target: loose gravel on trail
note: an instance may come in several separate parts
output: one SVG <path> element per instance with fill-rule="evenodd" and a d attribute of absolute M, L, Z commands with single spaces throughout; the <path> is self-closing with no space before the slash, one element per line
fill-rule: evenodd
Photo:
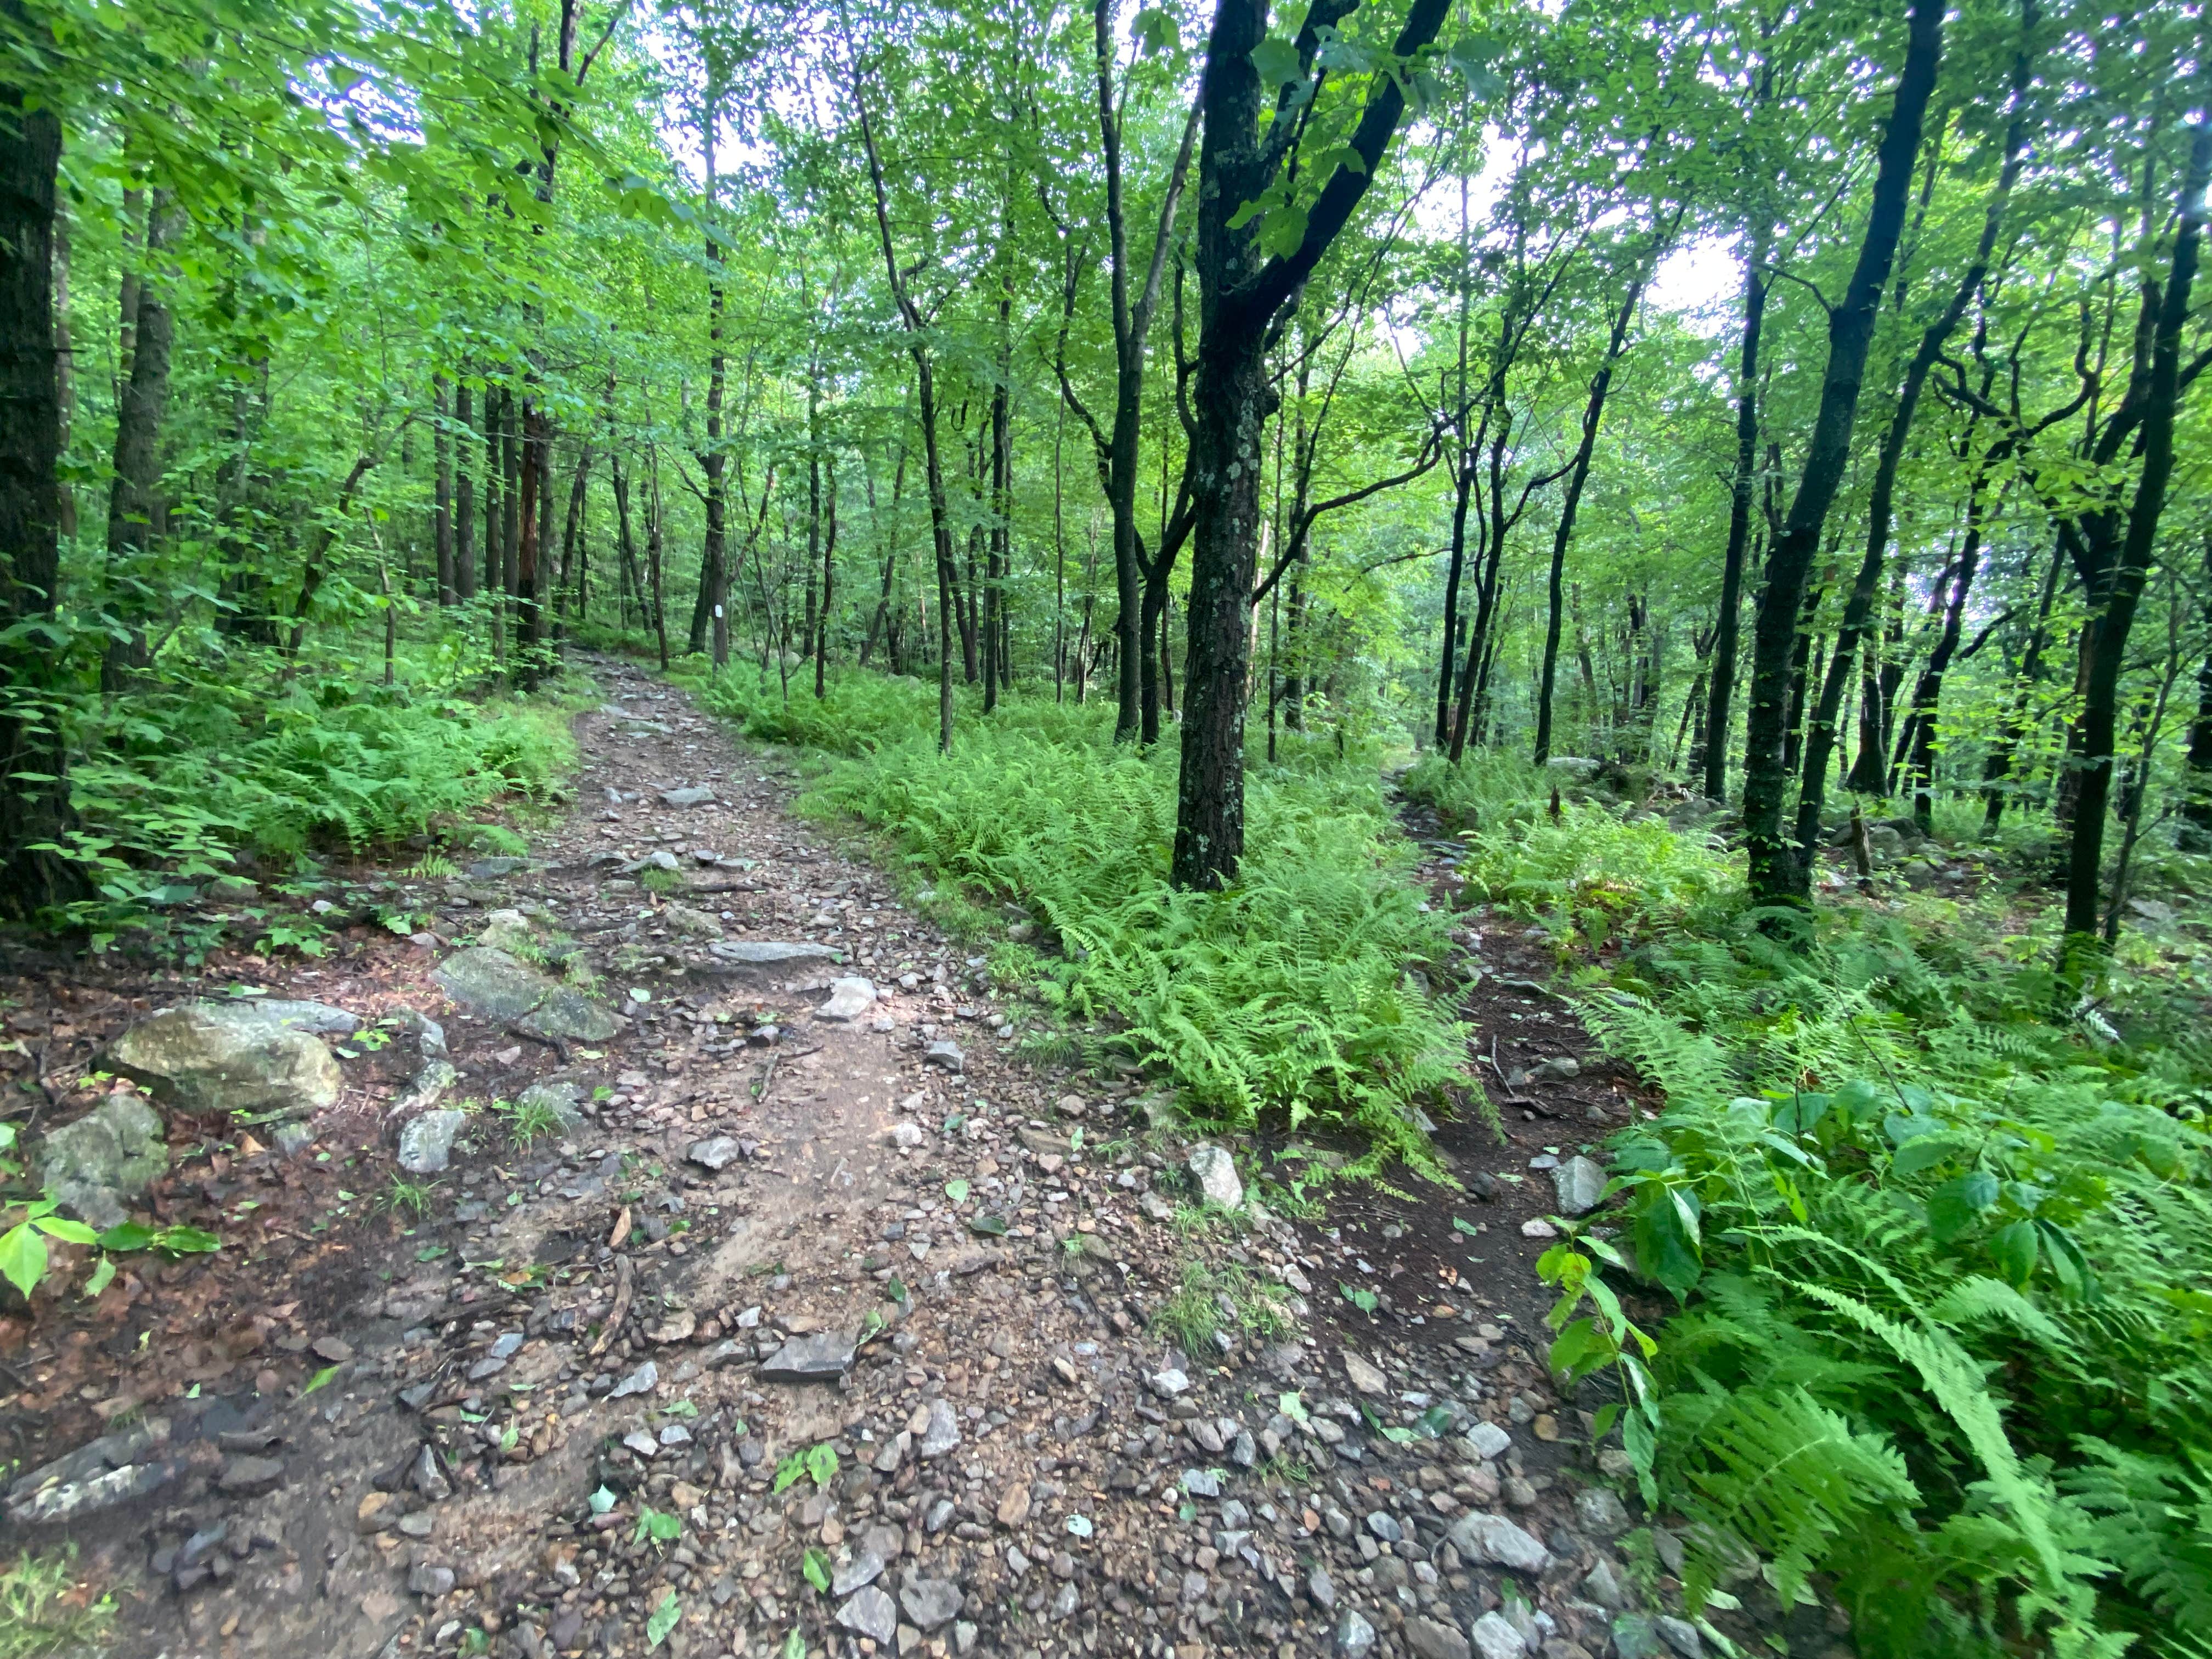
<path fill-rule="evenodd" d="M 1024 1064 L 1018 1009 L 994 1000 L 974 957 L 914 915 L 861 848 L 790 813 L 794 763 L 736 743 L 677 692 L 624 663 L 592 659 L 604 702 L 576 722 L 584 757 L 574 809 L 518 855 L 416 881 L 437 920 L 338 969 L 225 970 L 410 1034 L 400 1060 L 344 1045 L 344 1092 L 303 1131 L 185 1168 L 158 1188 L 249 1225 L 241 1194 L 374 1194 L 409 1163 L 425 1208 L 344 1204 L 341 1223 L 149 1272 L 119 1322 L 86 1329 L 83 1396 L 42 1395 L 46 1423 L 82 1426 L 21 1460 L 8 1543 L 74 1535 L 118 1596 L 120 1659 L 436 1655 L 1136 1655 L 1689 1656 L 1711 1644 L 1668 1608 L 1674 1540 L 1626 1561 L 1624 1467 L 1545 1380 L 1529 1222 L 1555 1208 L 1554 1157 L 1504 1184 L 1537 1134 L 1585 1136 L 1515 1113 L 1510 1147 L 1475 1127 L 1445 1126 L 1468 1192 L 1395 1209 L 1347 1197 L 1324 1218 L 1204 1222 L 1196 1199 L 1238 1179 L 1228 1158 L 1182 1143 L 1155 1082 Z M 1575 1121 L 1632 1109 L 1620 1089 L 1585 1078 Z M 1792 1652 L 1830 1646 L 1817 1609 L 1798 1610 Z M 100 1016 L 114 1024 L 166 1005 L 152 986 Z M 17 1510 L 65 1499 L 83 1508 L 58 1524 Z M 1507 1094 L 1542 1088 L 1535 1052 Z M 229 1272 L 228 1302 L 190 1291 Z M 287 1304 L 288 1260 L 313 1283 Z"/>

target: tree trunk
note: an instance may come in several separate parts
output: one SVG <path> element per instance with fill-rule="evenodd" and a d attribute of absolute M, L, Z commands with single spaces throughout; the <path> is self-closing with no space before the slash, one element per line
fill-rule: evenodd
<path fill-rule="evenodd" d="M 166 532 L 160 449 L 168 395 L 173 324 L 165 295 L 167 274 L 161 267 L 167 249 L 176 238 L 179 218 L 167 190 L 153 191 L 146 219 L 143 272 L 137 276 L 131 369 L 118 405 L 106 542 L 109 612 L 125 636 L 110 638 L 103 653 L 101 689 L 117 693 L 151 665 L 146 629 L 150 617 L 153 574 L 146 563 Z"/>
<path fill-rule="evenodd" d="M 2011 100 L 2014 114 L 2006 137 L 2005 159 L 1985 211 L 1978 246 L 1941 316 L 1924 330 L 1905 375 L 1891 423 L 1879 453 L 1869 500 L 1867 546 L 1840 623 L 1835 653 L 1806 735 L 1795 836 L 1797 872 L 1790 882 L 1790 895 L 1802 898 L 1809 892 L 1811 868 L 1817 855 L 1826 769 L 1836 740 L 1836 716 L 1875 604 L 1892 526 L 1896 477 L 1924 385 L 1950 336 L 1984 283 L 2008 202 L 2024 157 L 2028 127 L 2024 106 L 2033 71 L 2029 40 L 2036 24 L 2035 0 L 2024 0 L 2022 38 L 2014 60 Z M 1877 723 L 1882 740 L 1876 753 L 1887 757 L 1889 720 L 1902 665 L 1893 676 L 1886 672 Z M 1920 33 L 1919 13 L 1936 0 L 1915 0 L 1914 35 Z M 1931 76 L 1940 37 L 1929 48 Z M 1940 15 L 1926 26 L 1931 33 L 1941 29 Z M 1900 82 L 1899 113 L 1903 113 L 1904 82 Z"/>
<path fill-rule="evenodd" d="M 1902 228 L 1914 161 L 1942 50 L 1942 0 L 1911 0 L 1907 51 L 1881 146 L 1869 217 L 1852 276 L 1842 302 L 1830 313 L 1828 354 L 1818 410 L 1800 480 L 1781 538 L 1771 554 L 1754 628 L 1753 664 L 1748 703 L 1744 817 L 1753 901 L 1762 905 L 1803 901 L 1809 892 L 1810 848 L 1802 857 L 1784 827 L 1788 778 L 1784 768 L 1785 698 L 1806 588 L 1823 531 L 1846 466 L 1869 347 Z M 1818 782 L 1810 805 L 1817 829 Z"/>
<path fill-rule="evenodd" d="M 1243 852 L 1243 736 L 1249 599 L 1261 526 L 1261 429 L 1273 397 L 1264 367 L 1268 336 L 1280 310 L 1296 295 L 1357 207 L 1404 112 L 1405 90 L 1395 76 L 1376 76 L 1350 144 L 1354 160 L 1337 167 L 1313 203 L 1295 252 L 1260 263 L 1257 222 L 1236 221 L 1243 204 L 1261 196 L 1281 159 L 1260 135 L 1263 87 L 1250 55 L 1267 36 L 1267 0 L 1219 0 L 1211 27 L 1200 94 L 1204 124 L 1197 251 L 1202 307 L 1191 445 L 1196 514 L 1188 616 L 1189 640 L 1172 878 L 1177 887 L 1213 890 L 1236 881 Z M 1449 0 L 1415 0 L 1392 51 L 1402 60 L 1433 40 L 1449 9 Z M 1349 12 L 1350 0 L 1322 0 L 1306 14 L 1293 50 L 1308 74 L 1324 29 Z M 1269 130 L 1285 135 L 1296 124 L 1286 119 Z"/>
<path fill-rule="evenodd" d="M 2173 464 L 2174 430 L 2180 397 L 2180 346 L 2199 255 L 2208 177 L 2212 175 L 2212 121 L 2201 117 L 2192 126 L 2190 155 L 2177 203 L 2176 232 L 2168 278 L 2158 312 L 2139 437 L 2142 462 L 2121 546 L 2098 609 L 2093 611 L 2088 675 L 2081 726 L 2080 781 L 2068 870 L 2064 955 L 2070 970 L 2079 972 L 2099 943 L 2101 857 L 2113 768 L 2115 720 L 2128 638 L 2151 559 Z"/>
<path fill-rule="evenodd" d="M 2181 851 L 2198 854 L 2212 853 L 2212 532 L 2207 532 L 2203 547 L 2201 621 L 2207 633 L 2207 645 L 2197 678 L 2197 707 L 2189 729 L 2178 842 Z"/>
<path fill-rule="evenodd" d="M 453 415 L 452 385 L 442 374 L 434 375 L 434 490 L 433 538 L 435 554 L 437 601 L 441 609 L 453 605 L 456 596 L 455 546 L 453 529 Z"/>
<path fill-rule="evenodd" d="M 1763 321 L 1771 282 L 1764 269 L 1771 254 L 1773 221 L 1764 213 L 1754 218 L 1747 235 L 1743 296 L 1743 320 L 1736 382 L 1736 459 L 1732 480 L 1729 535 L 1724 554 L 1720 606 L 1711 665 L 1702 788 L 1705 797 L 1718 801 L 1726 796 L 1729 740 L 1737 665 L 1743 574 L 1750 538 L 1758 473 L 1758 376 Z"/>
<path fill-rule="evenodd" d="M 826 659 L 829 652 L 835 594 L 835 554 L 837 538 L 836 483 L 833 455 L 826 465 L 827 501 L 827 521 L 821 562 L 821 605 L 818 616 L 819 634 L 812 645 L 815 660 L 815 694 L 818 701 L 826 696 Z"/>
<path fill-rule="evenodd" d="M 474 598 L 478 587 L 476 559 L 476 529 L 473 483 L 467 460 L 474 434 L 471 386 L 465 378 L 457 386 L 454 404 L 454 450 L 456 463 L 454 486 L 454 510 L 453 585 L 456 599 L 464 603 Z"/>
<path fill-rule="evenodd" d="M 1984 839 L 1995 837 L 2002 819 L 2014 751 L 2027 729 L 2034 687 L 2041 678 L 2041 658 L 2048 639 L 2049 620 L 2066 560 L 2063 546 L 2054 546 L 2039 600 L 2038 612 L 2015 678 L 2015 688 L 2012 702 L 2001 727 L 1999 739 L 1986 758 L 1982 781 L 1984 805 Z"/>
<path fill-rule="evenodd" d="M 1587 480 L 1609 389 L 1644 282 L 1649 264 L 1641 261 L 1628 280 L 1626 291 L 1613 322 L 1603 358 L 1590 384 L 1578 446 L 1571 464 L 1555 532 L 1549 569 L 1547 621 L 1539 684 L 1534 762 L 1540 767 L 1550 759 L 1557 662 L 1561 638 L 1564 572 L 1579 503 Z M 1659 245 L 1656 240 L 1651 256 L 1656 258 Z"/>
<path fill-rule="evenodd" d="M 9 257 L 0 259 L 0 550 L 9 579 L 0 586 L 0 627 L 8 630 L 56 615 L 58 597 L 60 411 L 54 328 L 52 241 L 62 129 L 51 102 L 27 110 L 23 89 L 0 83 L 0 246 Z M 81 895 L 85 885 L 76 867 L 41 847 L 59 841 L 71 823 L 66 749 L 59 723 L 34 711 L 36 693 L 62 690 L 65 670 L 41 629 L 26 629 L 7 651 L 6 672 L 17 694 L 0 703 L 0 910 L 23 920 Z M 0 0 L 0 16 L 19 34 L 39 39 L 21 0 Z"/>

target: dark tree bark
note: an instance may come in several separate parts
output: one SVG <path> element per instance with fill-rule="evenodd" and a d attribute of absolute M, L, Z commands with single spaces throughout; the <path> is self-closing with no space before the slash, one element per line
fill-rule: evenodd
<path fill-rule="evenodd" d="M 1197 263 L 1202 297 L 1192 452 L 1195 501 L 1187 696 L 1182 728 L 1172 879 L 1181 888 L 1221 889 L 1236 880 L 1243 849 L 1243 735 L 1250 596 L 1261 521 L 1261 428 L 1271 406 L 1264 355 L 1275 322 L 1357 208 L 1405 110 L 1405 92 L 1396 77 L 1377 76 L 1350 143 L 1357 162 L 1337 167 L 1312 205 L 1296 252 L 1261 261 L 1256 221 L 1232 224 L 1243 204 L 1258 198 L 1275 174 L 1299 123 L 1286 117 L 1295 83 L 1281 94 L 1286 115 L 1261 137 L 1262 85 L 1250 54 L 1267 35 L 1267 0 L 1220 0 L 1212 25 L 1200 96 L 1203 119 Z M 1407 58 L 1433 40 L 1449 10 L 1449 0 L 1414 0 L 1392 54 Z M 1349 12 L 1348 0 L 1319 0 L 1301 26 L 1294 49 L 1308 75 L 1323 29 Z"/>
<path fill-rule="evenodd" d="M 571 595 L 574 595 L 580 622 L 582 616 L 582 593 L 579 559 L 583 550 L 584 527 L 588 502 L 588 478 L 593 456 L 587 445 L 580 451 L 573 473 L 562 533 L 561 558 L 555 592 L 555 619 L 556 630 L 565 618 Z"/>
<path fill-rule="evenodd" d="M 890 285 L 900 314 L 916 373 L 918 411 L 924 441 L 925 466 L 938 586 L 939 750 L 950 753 L 952 742 L 954 703 L 950 642 L 954 629 L 952 590 L 957 579 L 939 441 L 933 355 L 926 337 L 927 319 L 912 295 L 896 256 L 884 173 L 856 64 L 854 76 L 853 94 L 869 166 L 875 214 Z"/>
<path fill-rule="evenodd" d="M 2063 546 L 2054 546 L 2039 595 L 2037 614 L 2014 678 L 2014 691 L 1996 743 L 1986 759 L 1982 781 L 1984 806 L 1984 838 L 1993 838 L 1999 829 L 2008 791 L 2008 781 L 2018 743 L 2027 731 L 2034 688 L 2042 678 L 2042 656 L 2048 641 L 2050 616 L 2067 562 Z"/>
<path fill-rule="evenodd" d="M 2185 762 L 2184 793 L 2178 838 L 2182 851 L 2200 854 L 2212 853 L 2212 533 L 2208 533 L 2204 543 L 2202 574 L 2203 599 L 2199 619 L 2208 635 L 2205 654 L 2197 674 L 2197 708 L 2190 726 Z"/>
<path fill-rule="evenodd" d="M 9 630 L 52 617 L 58 608 L 60 416 L 54 332 L 52 241 L 62 131 L 52 105 L 26 111 L 24 88 L 0 83 L 0 550 L 7 579 L 0 587 L 0 626 Z M 14 637 L 5 656 L 11 695 L 0 702 L 0 911 L 27 919 L 85 890 L 76 868 L 45 848 L 65 834 L 70 821 L 66 747 L 50 695 L 59 690 L 63 671 L 54 636 L 33 626 Z M 0 15 L 15 31 L 36 35 L 21 0 L 0 0 Z"/>
<path fill-rule="evenodd" d="M 458 384 L 454 402 L 455 437 L 453 586 L 456 599 L 465 602 L 474 598 L 478 589 L 473 484 L 467 460 L 474 433 L 471 387 L 465 378 Z"/>
<path fill-rule="evenodd" d="M 166 532 L 160 449 L 167 409 L 174 327 L 161 261 L 177 235 L 178 216 L 167 190 L 152 191 L 146 222 L 143 272 L 137 274 L 130 373 L 118 398 L 106 534 L 107 606 L 121 636 L 110 638 L 102 654 L 102 690 L 115 693 L 151 665 L 147 632 L 151 610 L 149 573 L 143 566 Z"/>
<path fill-rule="evenodd" d="M 719 78 L 712 78 L 707 93 L 703 133 L 708 223 L 705 248 L 708 273 L 709 375 L 706 413 L 706 447 L 696 455 L 705 478 L 705 525 L 699 588 L 690 623 L 687 651 L 695 654 L 708 647 L 711 635 L 713 666 L 718 671 L 726 664 L 728 653 L 726 453 L 723 445 L 727 362 L 724 347 L 726 295 L 721 251 L 715 221 L 719 200 L 714 151 L 720 89 Z"/>
<path fill-rule="evenodd" d="M 1651 264 L 1664 240 L 1656 240 L 1649 258 L 1640 262 L 1630 277 L 1620 307 L 1613 317 L 1603 358 L 1591 381 L 1578 446 L 1571 462 L 1553 541 L 1548 575 L 1547 629 L 1540 678 L 1534 760 L 1540 767 L 1550 759 L 1557 662 L 1561 636 L 1564 573 L 1579 502 L 1586 484 L 1609 388 Z"/>
<path fill-rule="evenodd" d="M 817 699 L 826 696 L 826 661 L 829 651 L 836 592 L 835 558 L 837 537 L 836 483 L 834 455 L 826 463 L 826 524 L 821 558 L 821 605 L 818 619 L 819 634 L 813 645 L 815 661 L 815 694 Z"/>
<path fill-rule="evenodd" d="M 1750 540 L 1759 469 L 1757 451 L 1759 426 L 1757 402 L 1759 363 L 1764 316 L 1772 281 L 1765 269 L 1771 251 L 1772 219 L 1763 215 L 1755 219 L 1747 236 L 1743 302 L 1743 322 L 1735 388 L 1737 456 L 1732 479 L 1730 515 L 1705 723 L 1706 739 L 1703 759 L 1703 793 L 1715 801 L 1725 797 L 1732 702 L 1737 675 L 1743 573 Z"/>
<path fill-rule="evenodd" d="M 1793 849 L 1800 866 L 1790 886 L 1793 896 L 1807 896 L 1818 847 L 1826 773 L 1836 740 L 1837 716 L 1875 605 L 1892 526 L 1896 478 L 1923 390 L 1946 344 L 1986 278 L 2010 193 L 2024 162 L 2028 129 L 2026 102 L 2034 69 L 2031 45 L 2038 15 L 2035 0 L 2023 0 L 2021 39 L 2013 64 L 2010 100 L 2013 114 L 2006 136 L 2003 163 L 1988 204 L 1977 250 L 1941 315 L 1923 331 L 1899 392 L 1894 414 L 1879 453 L 1869 500 L 1868 538 L 1864 554 L 1840 623 L 1834 653 L 1806 736 Z M 1895 678 L 1884 674 L 1877 755 L 1886 757 L 1889 721 L 1903 667 L 1899 664 Z M 1919 9 L 1933 0 L 1916 0 L 1916 34 Z M 1929 26 L 1940 30 L 1940 17 Z"/>
<path fill-rule="evenodd" d="M 503 390 L 501 398 L 500 459 L 501 479 L 501 510 L 500 592 L 511 599 L 520 593 L 523 464 L 520 411 L 512 388 Z"/>
<path fill-rule="evenodd" d="M 1965 609 L 1978 567 L 1984 522 L 1983 470 L 1978 469 L 1970 486 L 1966 532 L 1956 558 L 1943 612 L 1942 630 L 1916 683 L 1912 701 L 1911 747 L 1904 769 L 1904 784 L 1912 791 L 1914 818 L 1923 834 L 1933 834 L 1933 773 L 1939 746 L 1938 714 L 1943 682 L 1961 644 Z"/>
<path fill-rule="evenodd" d="M 1753 900 L 1760 905 L 1803 901 L 1808 892 L 1810 865 L 1784 828 L 1788 776 L 1784 767 L 1786 693 L 1806 588 L 1828 514 L 1847 465 L 1867 355 L 1902 228 L 1916 155 L 1942 51 L 1942 0 L 1911 0 L 1907 49 L 1878 159 L 1868 220 L 1852 277 L 1842 301 L 1830 313 L 1828 352 L 1819 406 L 1800 480 L 1781 536 L 1770 556 L 1754 629 L 1753 664 L 1748 703 L 1744 820 Z"/>
<path fill-rule="evenodd" d="M 434 489 L 433 536 L 436 568 L 437 602 L 441 608 L 452 605 L 456 601 L 456 556 L 453 520 L 453 416 L 452 385 L 443 374 L 434 375 Z"/>
<path fill-rule="evenodd" d="M 2099 592 L 2094 589 L 2088 672 L 2080 728 L 2079 782 L 2067 881 L 2064 957 L 2077 973 L 2099 946 L 2101 858 L 2113 770 L 2116 714 L 2128 639 L 2151 560 L 2173 464 L 2174 429 L 2180 398 L 2180 347 L 2200 252 L 2208 177 L 2212 177 L 2212 122 L 2201 118 L 2192 125 L 2189 157 L 2177 201 L 2175 236 L 2167 280 L 2158 308 L 2142 410 L 2139 445 L 2142 462 L 2123 539 Z"/>

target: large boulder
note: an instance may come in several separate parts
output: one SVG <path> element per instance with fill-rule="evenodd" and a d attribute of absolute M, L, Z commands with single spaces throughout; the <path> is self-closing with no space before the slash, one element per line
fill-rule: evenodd
<path fill-rule="evenodd" d="M 571 987 L 556 981 L 502 948 L 479 947 L 456 952 L 434 970 L 433 978 L 455 1003 L 504 1024 L 514 1024 L 532 1036 L 606 1042 L 620 1030 L 621 1022 L 611 1010 Z"/>
<path fill-rule="evenodd" d="M 159 1012 L 127 1029 L 106 1051 L 107 1066 L 150 1091 L 159 1100 L 191 1115 L 273 1114 L 290 1117 L 307 1116 L 335 1104 L 343 1084 L 337 1060 L 313 1028 L 339 1012 L 313 1004 L 200 1001 Z"/>
<path fill-rule="evenodd" d="M 91 1112 L 46 1136 L 35 1158 L 40 1182 L 65 1211 L 102 1230 L 127 1220 L 126 1200 L 139 1194 L 167 1168 L 168 1156 L 162 1121 L 142 1096 L 118 1091 Z"/>

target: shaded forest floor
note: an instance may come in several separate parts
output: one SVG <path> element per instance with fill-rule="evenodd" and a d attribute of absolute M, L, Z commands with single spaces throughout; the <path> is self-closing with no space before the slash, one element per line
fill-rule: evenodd
<path fill-rule="evenodd" d="M 1586 1418 L 1546 1381 L 1534 1261 L 1555 1200 L 1548 1167 L 1599 1139 L 1644 1103 L 1540 984 L 1552 958 L 1504 927 L 1467 941 L 1484 970 L 1465 997 L 1505 1138 L 1474 1116 L 1439 1126 L 1438 1146 L 1466 1189 L 1322 1184 L 1280 1216 L 1204 1203 L 1177 1126 L 1141 1074 L 1032 1066 L 1017 1054 L 1026 1012 L 993 995 L 975 957 L 913 914 L 866 850 L 793 815 L 793 757 L 738 745 L 672 688 L 601 658 L 573 810 L 526 830 L 529 853 L 453 871 L 356 867 L 329 886 L 353 921 L 319 962 L 221 953 L 194 975 L 136 971 L 118 961 L 20 960 L 0 991 L 46 1127 L 94 1103 L 102 1049 L 135 1018 L 186 999 L 257 992 L 335 1005 L 373 1024 L 415 1012 L 441 1024 L 467 1118 L 443 1173 L 405 1174 L 394 1157 L 419 1098 L 419 1055 L 341 1043 L 345 1090 L 303 1146 L 171 1115 L 171 1168 L 145 1203 L 156 1218 L 219 1233 L 223 1250 L 164 1265 L 136 1256 L 103 1295 L 0 1324 L 0 1448 L 29 1475 L 88 1443 L 155 1483 L 138 1500 L 10 1531 L 16 1547 L 77 1543 L 82 1595 L 112 1594 L 117 1656 L 843 1652 L 1467 1653 L 1468 1638 L 1561 1659 L 1699 1638 L 1666 1613 L 1674 1583 L 1590 1462 Z M 611 1040 L 545 1042 L 453 1003 L 432 971 L 486 935 L 592 986 L 621 1017 Z M 763 940 L 816 947 L 782 967 L 738 959 Z M 420 910 L 412 939 L 366 918 L 371 903 Z M 1424 875 L 1449 894 L 1456 844 L 1432 842 Z M 1267 1135 L 1239 1149 L 1248 1177 L 1280 1168 Z M 566 1113 L 552 1125 L 510 1109 L 534 1089 Z M 875 993 L 849 1011 L 823 1000 L 849 974 Z"/>

